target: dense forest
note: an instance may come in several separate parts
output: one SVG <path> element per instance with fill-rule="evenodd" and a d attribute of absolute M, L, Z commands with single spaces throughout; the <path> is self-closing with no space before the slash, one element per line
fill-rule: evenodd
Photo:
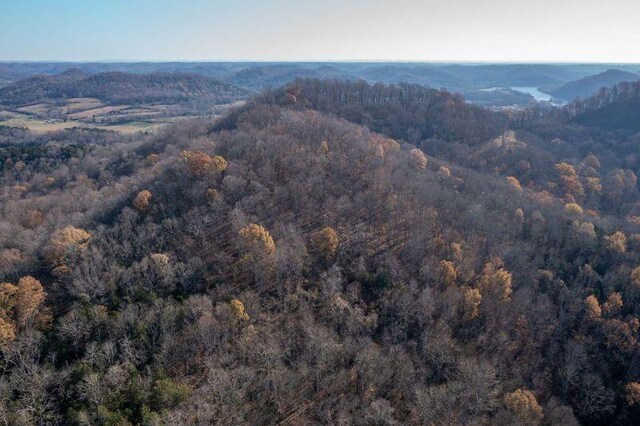
<path fill-rule="evenodd" d="M 633 424 L 640 415 L 640 202 L 637 183 L 639 136 L 607 114 L 638 98 L 631 85 L 555 112 L 493 112 L 469 105 L 458 95 L 411 85 L 385 86 L 359 82 L 300 80 L 286 87 L 268 91 L 219 120 L 184 121 L 151 135 L 126 136 L 104 131 L 75 129 L 40 136 L 21 129 L 0 128 L 0 384 L 0 424 L 176 424 L 351 424 L 374 425 L 413 424 Z M 599 114 L 598 126 L 581 126 L 586 114 Z"/>

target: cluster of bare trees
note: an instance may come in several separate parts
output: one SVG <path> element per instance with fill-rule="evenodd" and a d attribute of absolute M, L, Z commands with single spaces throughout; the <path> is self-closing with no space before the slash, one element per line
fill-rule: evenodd
<path fill-rule="evenodd" d="M 206 122 L 181 123 L 157 135 L 134 138 L 77 130 L 41 137 L 14 133 L 0 150 L 3 166 L 0 184 L 0 309 L 0 421 L 9 424 L 277 424 L 334 423 L 357 424 L 526 424 L 629 423 L 640 414 L 640 371 L 637 367 L 640 299 L 640 222 L 634 217 L 637 186 L 632 161 L 610 164 L 608 155 L 563 156 L 564 144 L 531 127 L 529 135 L 501 131 L 484 142 L 431 140 L 413 146 L 352 123 L 303 107 L 311 89 L 298 86 L 234 112 L 219 132 Z M 383 88 L 361 84 L 329 82 L 310 86 L 337 105 L 344 96 L 384 109 L 384 102 L 420 106 L 424 99 L 409 100 L 414 88 Z M 474 154 L 470 163 L 444 161 L 433 154 L 435 148 Z M 524 165 L 522 155 L 547 140 L 550 148 Z M 388 127 L 390 116 L 367 119 L 381 128 Z M 557 138 L 573 131 L 561 128 Z"/>

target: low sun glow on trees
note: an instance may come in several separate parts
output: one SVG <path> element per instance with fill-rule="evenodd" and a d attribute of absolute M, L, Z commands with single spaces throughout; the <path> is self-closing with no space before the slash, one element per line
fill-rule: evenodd
<path fill-rule="evenodd" d="M 543 413 L 542 408 L 531 391 L 527 390 L 518 389 L 511 393 L 507 393 L 504 398 L 504 402 L 507 408 L 524 424 L 539 424 L 543 417 Z"/>
<path fill-rule="evenodd" d="M 148 190 L 141 190 L 136 196 L 133 201 L 133 206 L 137 211 L 142 213 L 147 211 L 149 209 L 152 196 L 151 192 Z"/>
<path fill-rule="evenodd" d="M 337 250 L 339 242 L 338 236 L 336 232 L 333 228 L 329 227 L 325 227 L 314 235 L 314 241 L 317 248 L 321 255 L 328 261 L 335 257 Z"/>
<path fill-rule="evenodd" d="M 52 268 L 65 268 L 66 256 L 78 250 L 84 250 L 88 245 L 91 235 L 85 230 L 70 225 L 55 232 L 52 236 L 46 248 L 46 257 L 47 261 Z"/>
<path fill-rule="evenodd" d="M 275 258 L 275 252 L 276 248 L 274 240 L 268 230 L 261 225 L 252 223 L 242 228 L 239 233 L 240 238 L 241 262 L 253 275 L 256 282 L 264 286 L 273 269 Z"/>
<path fill-rule="evenodd" d="M 426 156 L 420 149 L 414 148 L 410 151 L 410 158 L 412 166 L 417 169 L 425 169 L 428 161 Z"/>
<path fill-rule="evenodd" d="M 227 169 L 228 163 L 224 158 L 218 155 L 214 156 L 213 157 L 206 153 L 201 151 L 183 151 L 180 156 L 186 161 L 187 167 L 192 176 L 199 178 L 203 178 L 209 174 L 217 174 L 222 172 Z"/>
<path fill-rule="evenodd" d="M 41 312 L 41 306 L 45 300 L 46 294 L 40 282 L 31 276 L 27 276 L 19 279 L 18 284 L 4 283 L 0 284 L 0 346 L 5 345 L 15 339 L 17 333 L 31 324 L 38 326 L 43 325 L 47 320 L 47 316 L 45 312 Z"/>

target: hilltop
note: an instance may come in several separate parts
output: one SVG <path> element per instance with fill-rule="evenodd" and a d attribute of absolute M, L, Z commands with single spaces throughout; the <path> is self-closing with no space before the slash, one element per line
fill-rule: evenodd
<path fill-rule="evenodd" d="M 633 73 L 615 69 L 611 69 L 604 72 L 583 78 L 576 81 L 569 82 L 554 90 L 549 91 L 549 94 L 564 100 L 571 101 L 577 98 L 584 99 L 596 95 L 601 88 L 607 88 L 612 87 L 622 82 L 630 82 L 640 80 L 640 75 Z"/>

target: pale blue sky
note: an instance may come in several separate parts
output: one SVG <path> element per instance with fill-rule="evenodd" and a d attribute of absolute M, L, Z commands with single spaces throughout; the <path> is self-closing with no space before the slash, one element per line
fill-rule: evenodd
<path fill-rule="evenodd" d="M 361 60 L 465 61 L 640 62 L 640 0 L 325 0 L 4 0 L 0 0 L 0 60 L 292 60 Z"/>

